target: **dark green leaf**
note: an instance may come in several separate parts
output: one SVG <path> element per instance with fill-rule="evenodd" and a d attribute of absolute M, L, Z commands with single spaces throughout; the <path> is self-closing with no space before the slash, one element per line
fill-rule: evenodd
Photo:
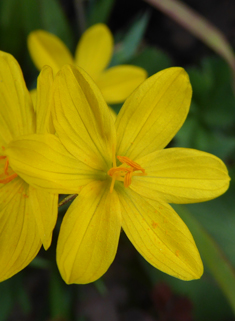
<path fill-rule="evenodd" d="M 138 16 L 130 28 L 125 34 L 124 38 L 116 51 L 115 52 L 112 61 L 111 60 L 111 65 L 113 65 L 125 63 L 133 57 L 137 50 L 140 44 L 147 26 L 147 24 L 149 20 L 149 13 L 147 12 L 140 17 Z"/>
<path fill-rule="evenodd" d="M 194 237 L 200 253 L 204 262 L 207 266 L 215 279 L 224 293 L 229 302 L 235 315 L 235 274 L 234 269 L 231 264 L 224 255 L 221 250 L 216 243 L 210 236 L 202 226 L 185 207 L 181 205 L 174 205 L 178 213 L 187 225 L 192 233 Z"/>
<path fill-rule="evenodd" d="M 114 0 L 100 0 L 98 1 L 92 1 L 88 13 L 87 23 L 88 27 L 94 25 L 92 24 L 101 23 L 106 23 L 108 19 L 110 13 L 114 4 Z"/>
<path fill-rule="evenodd" d="M 143 68 L 148 72 L 148 76 L 150 76 L 154 74 L 163 69 L 170 67 L 172 66 L 171 60 L 167 54 L 156 48 L 147 46 L 137 55 L 130 60 L 129 59 L 128 64 L 132 64 Z"/>
<path fill-rule="evenodd" d="M 67 20 L 62 9 L 57 0 L 37 0 L 39 5 L 39 9 L 40 9 L 39 13 L 41 17 L 42 21 L 42 28 L 56 35 L 70 48 L 72 47 L 72 42 L 73 44 L 72 38 L 71 31 Z"/>

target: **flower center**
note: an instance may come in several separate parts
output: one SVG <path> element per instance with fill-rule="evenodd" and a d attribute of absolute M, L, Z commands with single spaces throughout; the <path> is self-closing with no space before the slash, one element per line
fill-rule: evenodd
<path fill-rule="evenodd" d="M 17 174 L 13 172 L 11 168 L 9 166 L 9 161 L 7 157 L 8 156 L 0 156 L 0 160 L 5 159 L 5 163 L 3 169 L 3 173 L 0 173 L 0 183 L 5 184 L 9 183 L 11 181 L 18 176 L 17 175 Z"/>
<path fill-rule="evenodd" d="M 114 167 L 113 167 L 108 171 L 108 175 L 112 177 L 112 180 L 110 188 L 110 192 L 112 192 L 114 187 L 114 184 L 116 180 L 125 182 L 124 183 L 124 187 L 126 187 L 130 186 L 131 182 L 131 178 L 134 176 L 143 176 L 147 175 L 142 167 L 138 164 L 127 157 L 123 156 L 117 156 L 117 159 L 123 164 L 117 167 L 116 166 L 116 161 L 114 161 Z"/>

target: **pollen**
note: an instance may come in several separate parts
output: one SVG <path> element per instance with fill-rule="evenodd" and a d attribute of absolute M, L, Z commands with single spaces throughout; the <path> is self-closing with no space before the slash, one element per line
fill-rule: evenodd
<path fill-rule="evenodd" d="M 7 157 L 8 156 L 0 156 L 0 160 L 5 159 L 5 165 L 4 163 L 3 173 L 0 174 L 0 183 L 5 184 L 9 183 L 11 181 L 18 176 L 17 174 L 13 172 L 11 168 L 9 166 L 9 161 Z"/>
<path fill-rule="evenodd" d="M 143 176 L 147 175 L 144 169 L 137 163 L 125 156 L 117 156 L 117 159 L 123 164 L 117 167 L 116 165 L 116 161 L 114 160 L 113 164 L 114 166 L 108 171 L 108 175 L 112 177 L 112 180 L 110 188 L 110 192 L 112 192 L 114 187 L 115 182 L 116 180 L 121 181 L 123 181 L 124 185 L 125 188 L 129 187 L 133 176 Z"/>

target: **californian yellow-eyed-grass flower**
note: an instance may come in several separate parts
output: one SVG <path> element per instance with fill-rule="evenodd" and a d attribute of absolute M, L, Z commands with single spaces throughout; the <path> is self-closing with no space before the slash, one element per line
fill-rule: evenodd
<path fill-rule="evenodd" d="M 8 146 L 17 138 L 34 133 L 42 134 L 48 132 L 53 132 L 53 126 L 48 107 L 48 103 L 51 98 L 50 92 L 50 88 L 53 81 L 53 76 L 51 68 L 44 68 L 38 79 L 38 100 L 35 107 L 37 110 L 37 119 L 33 108 L 31 99 L 27 90 L 21 70 L 17 62 L 11 55 L 4 52 L 0 52 L 0 126 L 1 130 L 0 135 L 0 281 L 7 279 L 21 270 L 29 264 L 34 258 L 43 243 L 45 250 L 50 246 L 52 233 L 57 217 L 58 195 L 33 187 L 24 180 L 17 171 L 13 170 L 7 154 Z"/>
<path fill-rule="evenodd" d="M 185 121 L 190 105 L 192 90 L 187 74 L 182 68 L 172 68 L 164 70 L 149 78 L 135 90 L 125 102 L 115 122 L 112 117 L 102 95 L 90 77 L 84 71 L 65 65 L 57 75 L 54 82 L 54 123 L 58 137 L 50 135 L 40 136 L 36 135 L 13 142 L 9 149 L 9 158 L 13 167 L 20 171 L 25 178 L 40 187 L 54 189 L 58 192 L 79 194 L 67 211 L 62 223 L 58 241 L 57 254 L 57 263 L 61 274 L 66 283 L 86 283 L 94 281 L 105 273 L 114 259 L 117 250 L 121 227 L 142 256 L 155 267 L 175 277 L 185 280 L 199 279 L 203 272 L 202 262 L 192 236 L 187 227 L 168 203 L 187 203 L 200 202 L 212 199 L 224 193 L 229 185 L 229 177 L 226 167 L 222 161 L 213 155 L 192 149 L 178 148 L 163 149 L 171 140 Z M 29 156 L 26 164 L 23 156 L 26 151 Z M 64 160 L 68 166 L 64 172 Z M 68 150 L 68 156 L 62 146 Z"/>
<path fill-rule="evenodd" d="M 139 67 L 131 65 L 122 65 L 116 66 L 106 69 L 110 62 L 113 52 L 113 38 L 111 33 L 107 26 L 100 23 L 89 28 L 82 36 L 77 46 L 75 53 L 75 57 L 73 58 L 70 52 L 63 42 L 56 36 L 48 32 L 42 30 L 38 30 L 31 32 L 28 38 L 28 46 L 30 54 L 34 63 L 39 70 L 45 65 L 48 65 L 52 67 L 55 73 L 65 64 L 73 64 L 78 67 L 82 67 L 93 79 L 100 89 L 107 103 L 118 103 L 123 102 L 136 87 L 146 79 L 147 74 L 145 70 Z"/>

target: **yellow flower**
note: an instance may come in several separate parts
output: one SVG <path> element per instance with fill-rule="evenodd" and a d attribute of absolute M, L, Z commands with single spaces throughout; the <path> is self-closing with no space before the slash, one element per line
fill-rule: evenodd
<path fill-rule="evenodd" d="M 56 74 L 64 64 L 73 64 L 78 67 L 82 67 L 93 79 L 100 89 L 107 103 L 119 103 L 124 101 L 138 85 L 146 79 L 147 75 L 145 70 L 139 67 L 130 65 L 122 65 L 113 67 L 106 69 L 110 62 L 113 51 L 113 38 L 111 33 L 107 26 L 103 24 L 96 24 L 88 29 L 82 36 L 77 46 L 74 59 L 66 46 L 58 37 L 43 30 L 39 30 L 31 32 L 28 38 L 28 46 L 30 54 L 34 63 L 40 71 L 44 65 L 50 65 Z"/>
<path fill-rule="evenodd" d="M 12 169 L 7 152 L 8 146 L 16 139 L 24 135 L 49 132 L 49 128 L 53 125 L 49 123 L 49 110 L 46 109 L 49 96 L 49 89 L 52 83 L 52 70 L 48 67 L 43 70 L 38 80 L 38 96 L 40 100 L 36 106 L 38 113 L 36 120 L 31 100 L 25 84 L 21 70 L 16 60 L 9 54 L 0 51 L 0 126 L 1 130 L 0 135 L 0 203 L 0 281 L 7 279 L 21 270 L 29 264 L 35 257 L 43 243 L 45 250 L 49 247 L 51 242 L 52 230 L 56 222 L 57 212 L 58 195 L 49 193 L 45 191 L 31 186 L 25 180 L 21 178 L 20 173 Z"/>
<path fill-rule="evenodd" d="M 221 160 L 210 154 L 191 149 L 177 148 L 162 149 L 168 144 L 185 121 L 190 105 L 192 89 L 187 74 L 182 68 L 171 68 L 160 72 L 148 79 L 134 91 L 124 104 L 115 122 L 100 92 L 92 80 L 82 69 L 78 70 L 71 66 L 64 66 L 54 80 L 54 123 L 57 134 L 63 145 L 60 144 L 57 137 L 50 135 L 36 135 L 13 142 L 9 149 L 9 157 L 13 167 L 21 171 L 23 176 L 34 184 L 37 176 L 36 186 L 53 188 L 58 192 L 70 192 L 79 194 L 67 211 L 62 223 L 58 241 L 57 254 L 57 263 L 62 276 L 67 283 L 86 283 L 94 281 L 105 273 L 113 261 L 117 250 L 121 227 L 142 256 L 155 267 L 175 277 L 185 280 L 199 279 L 203 272 L 202 262 L 192 236 L 187 227 L 168 203 L 188 203 L 205 201 L 217 197 L 226 191 L 229 185 L 229 176 L 225 165 Z M 24 155 L 26 151 L 29 156 L 23 163 Z M 65 160 L 67 165 L 66 172 L 63 166 Z M 63 144 L 70 153 L 66 154 Z"/>

